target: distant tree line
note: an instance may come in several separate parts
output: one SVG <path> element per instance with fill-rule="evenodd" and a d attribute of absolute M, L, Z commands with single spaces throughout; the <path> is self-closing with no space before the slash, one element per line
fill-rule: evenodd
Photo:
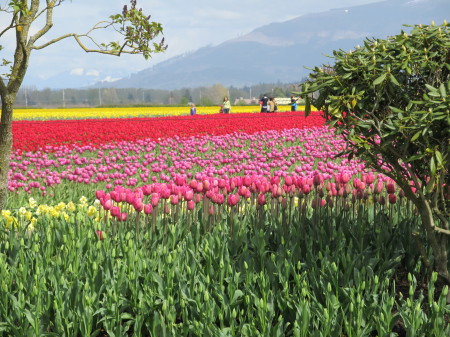
<path fill-rule="evenodd" d="M 191 103 L 201 106 L 217 105 L 221 103 L 224 96 L 228 96 L 233 105 L 240 105 L 257 104 L 260 97 L 264 94 L 275 97 L 289 97 L 293 91 L 299 91 L 299 83 L 265 83 L 237 88 L 232 86 L 227 87 L 219 83 L 210 86 L 172 90 L 147 89 L 143 88 L 99 88 L 77 89 L 47 89 L 39 90 L 34 87 L 21 86 L 15 102 L 15 108 L 46 108 L 120 106 L 148 106 L 171 105 L 187 105 Z"/>

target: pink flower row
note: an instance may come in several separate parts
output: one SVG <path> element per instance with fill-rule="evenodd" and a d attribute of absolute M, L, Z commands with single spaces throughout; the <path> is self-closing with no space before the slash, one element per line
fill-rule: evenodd
<path fill-rule="evenodd" d="M 284 177 L 294 172 L 298 175 L 308 177 L 317 171 L 328 178 L 336 173 L 344 172 L 350 176 L 365 172 L 365 164 L 356 160 L 339 162 L 331 159 L 344 148 L 344 142 L 335 136 L 326 126 L 307 129 L 293 129 L 278 131 L 266 131 L 253 134 L 235 133 L 226 135 L 183 138 L 169 138 L 156 142 L 152 140 L 141 140 L 116 144 L 106 144 L 98 147 L 86 146 L 72 148 L 63 146 L 50 153 L 40 151 L 32 152 L 14 153 L 11 158 L 11 168 L 9 174 L 9 191 L 30 193 L 35 190 L 45 194 L 50 187 L 50 193 L 62 183 L 88 186 L 92 186 L 93 190 L 102 188 L 111 189 L 117 186 L 135 187 L 152 182 L 170 182 L 177 176 L 181 175 L 188 179 L 206 176 L 225 179 L 237 175 L 279 176 Z"/>
<path fill-rule="evenodd" d="M 184 203 L 187 210 L 193 210 L 195 205 L 206 199 L 209 203 L 209 213 L 214 214 L 214 205 L 220 205 L 225 204 L 232 207 L 241 202 L 245 202 L 252 199 L 260 206 L 265 205 L 268 199 L 275 199 L 285 203 L 287 197 L 306 197 L 313 191 L 312 207 L 321 207 L 326 205 L 333 207 L 334 201 L 337 197 L 367 200 L 370 195 L 375 196 L 377 203 L 385 204 L 384 191 L 388 192 L 389 196 L 395 195 L 396 189 L 395 185 L 389 178 L 371 173 L 364 174 L 359 178 L 353 178 L 347 173 L 341 173 L 330 176 L 315 172 L 314 176 L 287 175 L 282 178 L 275 176 L 268 177 L 255 175 L 237 176 L 226 179 L 204 176 L 193 179 L 187 180 L 185 176 L 177 175 L 173 182 L 149 184 L 133 189 L 116 186 L 113 191 L 96 190 L 96 196 L 103 208 L 120 221 L 126 220 L 130 211 L 142 212 L 149 214 L 163 202 L 164 212 L 170 213 L 170 205 L 178 205 Z M 396 203 L 395 198 L 389 197 L 389 203 Z"/>

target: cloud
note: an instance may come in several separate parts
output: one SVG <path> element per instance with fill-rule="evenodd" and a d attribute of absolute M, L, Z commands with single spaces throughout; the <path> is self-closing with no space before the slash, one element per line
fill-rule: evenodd
<path fill-rule="evenodd" d="M 114 82 L 118 80 L 120 80 L 120 78 L 114 78 L 110 76 L 105 77 L 102 81 L 101 79 L 101 82 Z"/>
<path fill-rule="evenodd" d="M 86 76 L 91 76 L 98 77 L 100 74 L 101 73 L 97 70 L 91 70 L 87 72 L 86 71 Z"/>
<path fill-rule="evenodd" d="M 70 72 L 70 75 L 82 76 L 84 73 L 84 68 L 74 68 L 76 69 L 72 69 Z"/>

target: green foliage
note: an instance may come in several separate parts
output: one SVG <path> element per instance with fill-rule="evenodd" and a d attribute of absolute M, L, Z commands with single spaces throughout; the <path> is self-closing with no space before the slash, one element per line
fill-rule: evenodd
<path fill-rule="evenodd" d="M 450 202 L 444 189 L 450 185 L 450 25 L 446 21 L 441 25 L 420 25 L 410 26 L 410 33 L 403 31 L 399 34 L 385 39 L 366 39 L 363 45 L 348 52 L 341 50 L 332 52 L 336 64 L 313 68 L 309 78 L 303 85 L 301 94 L 305 99 L 308 113 L 311 105 L 323 110 L 329 124 L 345 137 L 348 146 L 344 154 L 360 157 L 377 170 L 390 176 L 403 188 L 407 196 L 423 209 L 430 207 L 433 211 L 435 223 L 448 231 L 450 212 Z M 417 190 L 417 195 L 410 191 L 411 186 Z"/>
<path fill-rule="evenodd" d="M 119 223 L 106 218 L 98 228 L 81 207 L 67 219 L 62 216 L 42 216 L 32 232 L 18 226 L 15 230 L 0 230 L 0 336 L 96 336 L 102 330 L 110 336 L 339 336 L 395 336 L 394 327 L 400 322 L 408 334 L 444 336 L 450 332 L 450 328 L 444 317 L 450 313 L 450 308 L 445 302 L 446 289 L 435 295 L 435 277 L 428 284 L 428 296 L 416 295 L 416 278 L 410 278 L 411 293 L 396 299 L 393 276 L 398 265 L 408 256 L 414 256 L 416 272 L 420 269 L 416 248 L 405 244 L 409 229 L 407 223 L 415 221 L 413 216 L 391 224 L 387 216 L 376 220 L 368 208 L 359 214 L 352 214 L 359 207 L 309 210 L 309 216 L 303 213 L 310 200 L 305 197 L 291 210 L 276 203 L 266 209 L 249 206 L 234 212 L 217 211 L 214 227 L 204 228 L 202 207 L 196 208 L 196 214 L 181 215 L 177 222 L 173 217 L 179 205 L 171 206 L 171 214 L 161 214 L 153 232 L 149 216 L 137 232 L 135 226 L 136 217 Z M 230 236 L 231 217 L 236 225 L 234 235 Z M 104 231 L 102 240 L 96 235 L 95 228 Z M 377 220 L 378 230 L 372 227 Z M 403 204 L 397 211 L 405 210 Z"/>
<path fill-rule="evenodd" d="M 180 99 L 179 104 L 179 105 L 183 105 L 182 106 L 188 105 L 189 101 L 189 99 L 185 96 L 184 96 Z"/>
<path fill-rule="evenodd" d="M 153 22 L 149 21 L 150 17 L 143 14 L 142 9 L 136 9 L 136 0 L 131 0 L 131 5 L 129 9 L 125 4 L 122 13 L 110 16 L 111 22 L 117 31 L 124 37 L 124 43 L 116 42 L 111 42 L 107 45 L 103 44 L 103 46 L 109 48 L 111 51 L 119 53 L 127 47 L 131 49 L 131 53 L 141 53 L 147 60 L 154 52 L 161 52 L 167 49 L 167 45 L 165 45 L 164 38 L 158 43 L 152 42 L 158 35 L 162 34 L 163 29 L 161 24 L 157 22 Z"/>
<path fill-rule="evenodd" d="M 8 3 L 8 7 L 12 9 L 14 14 L 19 13 L 23 15 L 27 15 L 29 13 L 27 1 L 19 0 L 13 0 Z"/>

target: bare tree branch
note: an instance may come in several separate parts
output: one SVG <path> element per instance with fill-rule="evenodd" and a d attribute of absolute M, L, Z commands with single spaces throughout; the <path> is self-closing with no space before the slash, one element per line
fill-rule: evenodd
<path fill-rule="evenodd" d="M 28 42 L 28 46 L 31 50 L 36 41 L 50 30 L 53 25 L 53 10 L 56 1 L 54 0 L 53 1 L 47 0 L 47 7 L 42 10 L 36 17 L 36 18 L 46 11 L 46 22 L 44 26 L 37 33 L 30 37 L 29 41 Z"/>
<path fill-rule="evenodd" d="M 19 13 L 14 13 L 14 14 L 9 25 L 2 31 L 0 33 L 0 37 L 9 30 L 14 28 L 17 26 L 14 23 L 18 14 Z"/>

